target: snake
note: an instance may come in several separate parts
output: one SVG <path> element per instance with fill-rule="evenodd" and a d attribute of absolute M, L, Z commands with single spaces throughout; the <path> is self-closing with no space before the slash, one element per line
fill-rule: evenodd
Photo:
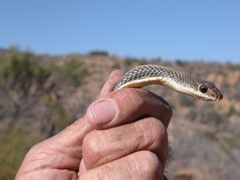
<path fill-rule="evenodd" d="M 115 87 L 114 90 L 118 90 L 124 88 L 141 88 L 152 84 L 156 84 L 164 86 L 183 94 L 199 99 L 207 101 L 220 101 L 223 97 L 223 96 L 219 89 L 213 83 L 199 78 L 193 77 L 187 73 L 175 70 L 164 66 L 158 65 L 153 65 L 150 64 L 138 66 L 130 70 L 124 74 Z"/>

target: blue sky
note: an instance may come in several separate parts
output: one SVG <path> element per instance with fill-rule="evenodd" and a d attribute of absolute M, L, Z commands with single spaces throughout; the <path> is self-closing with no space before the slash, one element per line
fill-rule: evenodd
<path fill-rule="evenodd" d="M 41 53 L 54 55 L 58 54 L 79 53 L 87 53 L 93 50 L 105 50 L 111 54 L 141 58 L 155 58 L 159 57 L 166 60 L 174 60 L 178 59 L 187 60 L 207 60 L 224 62 L 229 60 L 235 63 L 240 63 L 240 1 L 235 0 L 160 0 L 73 0 L 5 0 L 0 0 L 0 47 L 8 48 L 11 44 L 17 44 L 23 50 L 30 49 L 39 54 Z"/>

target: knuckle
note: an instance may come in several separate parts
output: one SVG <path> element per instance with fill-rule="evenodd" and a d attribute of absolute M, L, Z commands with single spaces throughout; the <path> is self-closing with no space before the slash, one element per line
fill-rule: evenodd
<path fill-rule="evenodd" d="M 116 93 L 112 94 L 112 97 L 117 104 L 119 109 L 119 113 L 124 114 L 126 110 L 126 112 L 130 112 L 130 110 L 131 110 L 133 114 L 138 111 L 140 110 L 138 109 L 143 109 L 146 105 L 147 104 L 145 99 L 142 94 L 145 91 L 143 91 L 139 89 L 124 88 L 120 90 L 115 92 Z"/>
<path fill-rule="evenodd" d="M 103 145 L 99 138 L 99 134 L 98 131 L 95 130 L 86 135 L 86 136 L 83 141 L 82 152 L 83 153 L 83 157 L 87 159 L 88 160 L 87 162 L 97 161 L 95 160 L 97 159 L 93 159 L 99 157 L 100 152 L 101 153 Z"/>
<path fill-rule="evenodd" d="M 152 118 L 147 118 L 141 123 L 143 124 L 139 123 L 139 124 L 141 128 L 139 128 L 141 134 L 142 132 L 144 135 L 145 140 L 149 141 L 149 143 L 150 149 L 154 150 L 158 149 L 161 144 L 167 142 L 167 132 L 164 125 L 158 120 L 158 119 L 150 117 Z"/>
<path fill-rule="evenodd" d="M 161 164 L 157 156 L 153 153 L 149 151 L 142 151 L 141 154 L 141 164 L 142 168 L 141 170 L 146 173 L 154 175 L 160 174 L 159 173 L 162 168 Z"/>
<path fill-rule="evenodd" d="M 157 141 L 162 140 L 159 142 L 165 141 L 167 137 L 167 132 L 164 125 L 160 122 L 162 121 L 157 120 L 159 119 L 152 118 L 150 125 L 152 130 L 151 129 L 152 136 L 156 138 L 156 140 L 159 140 Z"/>
<path fill-rule="evenodd" d="M 146 145 L 146 149 L 155 153 L 158 157 L 161 162 L 165 165 L 168 152 L 168 137 L 167 132 L 164 125 L 157 119 L 153 118 L 146 118 L 145 120 L 144 118 L 144 123 L 142 123 L 139 129 L 141 129 L 139 133 L 142 133 L 143 135 L 144 142 Z"/>
<path fill-rule="evenodd" d="M 45 148 L 44 147 L 46 146 L 45 142 L 47 141 L 43 141 L 43 142 L 38 143 L 32 146 L 28 152 L 28 154 L 32 154 L 30 155 L 35 154 L 37 156 L 41 154 L 38 152 L 44 153 L 45 152 Z"/>

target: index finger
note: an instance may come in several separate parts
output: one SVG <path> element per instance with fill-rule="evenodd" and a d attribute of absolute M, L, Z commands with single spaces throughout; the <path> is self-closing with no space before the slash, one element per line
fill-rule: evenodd
<path fill-rule="evenodd" d="M 112 92 L 117 83 L 124 74 L 123 71 L 119 70 L 114 70 L 110 75 L 108 79 L 104 85 L 101 91 L 100 97 L 104 97 L 105 96 L 111 92 Z"/>

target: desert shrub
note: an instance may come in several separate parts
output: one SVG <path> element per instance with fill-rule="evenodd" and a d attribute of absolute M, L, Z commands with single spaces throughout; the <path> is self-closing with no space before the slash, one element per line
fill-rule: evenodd
<path fill-rule="evenodd" d="M 231 106 L 226 114 L 227 117 L 229 117 L 236 113 L 236 111 L 234 107 L 232 106 Z"/>
<path fill-rule="evenodd" d="M 240 112 L 236 110 L 233 106 L 229 106 L 231 107 L 229 108 L 227 113 L 226 114 L 227 117 L 230 117 L 235 114 L 238 115 L 240 115 Z"/>
<path fill-rule="evenodd" d="M 194 122 L 198 122 L 204 124 L 206 124 L 215 128 L 218 128 L 218 126 L 222 126 L 225 122 L 226 124 L 226 118 L 225 116 L 220 114 L 218 111 L 214 110 L 214 108 L 210 106 L 205 108 L 201 107 L 200 108 L 191 110 L 187 113 L 186 118 Z"/>
<path fill-rule="evenodd" d="M 140 59 L 132 57 L 126 57 L 123 62 L 125 66 L 130 66 L 136 63 L 137 65 L 135 66 L 140 65 L 148 64 L 148 61 L 145 59 L 144 58 Z"/>
<path fill-rule="evenodd" d="M 50 71 L 41 64 L 36 57 L 32 53 L 28 52 L 26 52 L 21 55 L 19 55 L 16 49 L 12 49 L 9 55 L 0 57 L 0 66 L 1 64 L 0 73 L 0 77 L 1 81 L 0 86 L 3 88 L 8 88 L 20 91 L 23 91 L 26 95 L 33 84 L 35 84 L 40 88 L 41 88 L 49 77 L 50 75 Z"/>
<path fill-rule="evenodd" d="M 221 125 L 222 126 L 226 121 L 225 116 L 221 115 L 216 111 L 212 110 L 207 111 L 205 114 L 202 114 L 202 118 L 201 121 L 206 124 L 212 125 L 213 127 L 217 127 Z"/>
<path fill-rule="evenodd" d="M 0 150 L 1 148 L 0 157 L 0 166 L 1 168 L 0 179 L 8 180 L 13 179 L 24 157 L 27 152 L 32 146 L 34 144 L 38 142 L 44 138 L 39 135 L 40 134 L 34 134 L 34 133 L 27 130 L 25 120 L 24 120 L 17 122 L 13 128 L 8 130 L 8 133 L 1 136 L 0 139 Z M 0 129 L 0 133 L 3 134 L 3 133 Z"/>
<path fill-rule="evenodd" d="M 223 94 L 229 93 L 229 92 L 231 85 L 229 84 L 230 83 L 225 80 L 227 79 L 223 79 L 220 85 L 220 89 Z"/>
<path fill-rule="evenodd" d="M 108 56 L 108 52 L 106 51 L 94 50 L 96 51 L 93 51 L 89 52 L 89 55 L 97 56 L 101 55 L 99 56 Z"/>
<path fill-rule="evenodd" d="M 179 59 L 178 59 L 174 62 L 179 66 L 185 67 L 188 63 L 187 61 Z"/>
<path fill-rule="evenodd" d="M 125 58 L 123 62 L 125 66 L 129 66 L 132 65 L 133 61 L 133 60 L 129 58 Z"/>
<path fill-rule="evenodd" d="M 240 134 L 238 133 L 233 136 L 222 139 L 220 143 L 219 144 L 220 147 L 222 151 L 226 153 L 226 155 L 230 158 L 233 163 L 239 166 L 239 164 L 240 162 L 236 159 L 234 154 L 234 150 L 237 150 L 238 151 L 240 147 Z"/>
<path fill-rule="evenodd" d="M 232 94 L 234 95 L 232 95 L 233 99 L 234 99 L 238 101 L 240 100 L 240 92 L 238 88 L 236 88 Z"/>
<path fill-rule="evenodd" d="M 124 60 L 124 64 L 125 66 L 129 66 L 133 64 L 134 63 L 138 62 L 138 59 L 133 57 L 126 57 Z"/>
<path fill-rule="evenodd" d="M 212 141 L 218 141 L 217 137 L 216 136 L 215 132 L 210 131 L 206 130 L 201 130 L 203 131 L 199 131 L 197 134 L 201 137 L 205 138 Z"/>
<path fill-rule="evenodd" d="M 83 61 L 81 61 L 74 59 L 72 59 L 67 61 L 62 64 L 58 64 L 54 63 L 51 65 L 52 72 L 54 73 L 54 78 L 56 82 L 64 83 L 71 86 L 76 87 L 80 86 L 83 82 L 85 77 L 90 74 L 86 65 Z"/>
<path fill-rule="evenodd" d="M 64 106 L 62 101 L 56 97 L 56 95 L 51 94 L 47 94 L 46 96 L 42 98 L 42 101 L 46 108 L 48 108 L 48 110 L 45 114 L 45 118 L 48 119 L 46 122 L 43 122 L 41 130 L 43 134 L 47 134 L 48 138 L 49 137 L 60 131 L 74 121 L 74 113 L 67 110 Z"/>
<path fill-rule="evenodd" d="M 192 98 L 188 97 L 187 97 L 184 95 L 180 95 L 179 98 L 180 96 L 180 101 L 181 105 L 188 107 L 193 107 L 195 104 L 196 100 Z"/>
<path fill-rule="evenodd" d="M 195 110 L 193 109 L 191 110 L 187 113 L 186 118 L 192 121 L 195 121 L 196 120 L 198 116 L 198 112 Z"/>
<path fill-rule="evenodd" d="M 117 62 L 116 61 L 112 67 L 113 70 L 117 69 L 121 69 L 120 63 Z"/>
<path fill-rule="evenodd" d="M 227 69 L 235 71 L 236 70 L 240 70 L 240 64 L 239 63 L 237 64 L 233 64 L 229 61 L 225 63 L 225 65 Z"/>
<path fill-rule="evenodd" d="M 143 65 L 148 64 L 148 61 L 145 59 L 143 58 L 138 61 L 139 65 Z"/>

